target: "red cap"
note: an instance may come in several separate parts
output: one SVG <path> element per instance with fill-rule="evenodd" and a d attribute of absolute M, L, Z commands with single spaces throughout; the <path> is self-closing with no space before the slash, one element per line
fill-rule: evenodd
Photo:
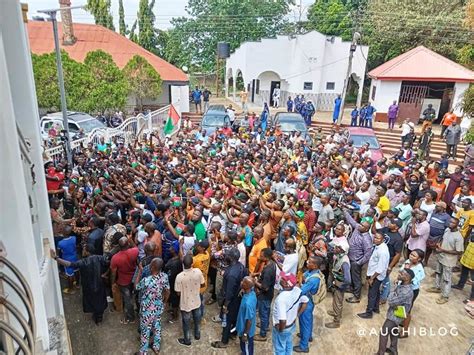
<path fill-rule="evenodd" d="M 295 275 L 291 273 L 286 273 L 282 271 L 280 274 L 281 280 L 282 280 L 286 281 L 289 286 L 292 287 L 296 285 L 297 283 L 297 279 Z"/>

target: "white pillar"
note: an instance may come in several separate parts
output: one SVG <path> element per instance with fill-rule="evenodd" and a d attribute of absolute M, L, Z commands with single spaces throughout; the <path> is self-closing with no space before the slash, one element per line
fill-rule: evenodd
<path fill-rule="evenodd" d="M 362 101 L 363 90 L 364 80 L 362 79 L 358 81 L 359 88 L 357 96 L 356 104 L 359 109 L 360 109 Z"/>
<path fill-rule="evenodd" d="M 233 83 L 232 81 L 233 87 L 233 93 L 232 98 L 233 96 L 233 101 L 236 102 L 236 82 L 237 76 L 234 76 L 233 79 Z"/>

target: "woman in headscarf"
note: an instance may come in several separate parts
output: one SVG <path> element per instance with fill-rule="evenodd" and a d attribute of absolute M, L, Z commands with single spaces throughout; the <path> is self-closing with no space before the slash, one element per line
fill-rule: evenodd
<path fill-rule="evenodd" d="M 262 113 L 260 117 L 260 125 L 263 132 L 265 133 L 267 127 L 270 110 L 269 112 L 269 108 L 268 105 L 265 101 Z"/>

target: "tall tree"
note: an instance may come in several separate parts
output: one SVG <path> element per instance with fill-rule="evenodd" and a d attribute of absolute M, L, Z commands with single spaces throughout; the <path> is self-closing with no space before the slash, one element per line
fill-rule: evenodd
<path fill-rule="evenodd" d="M 87 10 L 91 12 L 95 20 L 95 24 L 100 25 L 115 31 L 115 28 L 113 22 L 113 17 L 111 13 L 111 0 L 88 0 L 86 6 Z"/>
<path fill-rule="evenodd" d="M 355 25 L 353 19 L 353 15 L 354 17 L 357 10 L 351 7 L 352 3 L 339 0 L 318 0 L 310 6 L 307 16 L 308 20 L 305 27 L 309 30 L 315 30 L 327 35 L 340 36 L 345 40 L 350 40 L 352 37 L 352 33 Z"/>
<path fill-rule="evenodd" d="M 458 55 L 458 51 L 472 40 L 472 32 L 464 26 L 466 15 L 466 8 L 460 0 L 444 0 L 442 4 L 435 2 L 414 2 L 410 0 L 369 0 L 367 9 L 362 22 L 362 33 L 363 39 L 370 47 L 368 61 L 369 69 L 374 67 L 416 46 L 423 45 L 451 59 L 456 60 Z"/>
<path fill-rule="evenodd" d="M 124 76 L 128 83 L 129 93 L 135 97 L 139 104 L 141 111 L 143 108 L 143 103 L 145 99 L 156 99 L 160 94 L 162 90 L 162 81 L 160 76 L 152 66 L 141 56 L 135 55 L 126 65 L 123 69 Z"/>
<path fill-rule="evenodd" d="M 116 65 L 111 55 L 101 50 L 96 50 L 87 54 L 84 63 L 94 80 L 94 84 L 91 88 L 87 98 L 90 102 L 89 106 L 99 111 L 114 110 L 120 110 L 124 108 L 127 99 L 128 91 L 128 85 L 121 70 Z"/>
<path fill-rule="evenodd" d="M 155 16 L 153 12 L 153 8 L 156 0 L 152 0 L 149 5 L 148 0 L 140 0 L 138 14 L 137 13 L 138 29 L 138 44 L 149 51 L 156 52 L 157 38 L 156 33 L 154 28 Z"/>
<path fill-rule="evenodd" d="M 198 67 L 203 70 L 208 71 L 214 68 L 216 61 L 216 48 L 219 41 L 229 42 L 231 50 L 234 50 L 246 41 L 258 40 L 265 37 L 275 37 L 287 22 L 286 16 L 293 0 L 189 0 L 186 9 L 188 17 L 173 18 L 172 23 L 174 28 L 169 32 L 170 36 L 167 47 L 168 58 L 175 64 L 179 66 L 186 65 L 190 67 Z"/>
<path fill-rule="evenodd" d="M 88 98 L 90 89 L 93 85 L 93 79 L 88 69 L 84 64 L 77 62 L 70 58 L 66 52 L 62 50 L 61 57 L 64 75 L 66 98 L 68 109 L 80 111 L 89 111 L 93 109 Z M 38 106 L 45 109 L 58 111 L 61 109 L 60 102 L 60 95 L 57 76 L 56 62 L 55 53 L 39 55 L 32 54 L 32 61 L 38 102 Z"/>
<path fill-rule="evenodd" d="M 127 34 L 127 27 L 125 21 L 125 17 L 123 4 L 123 0 L 119 0 L 119 33 L 124 36 L 128 35 Z"/>

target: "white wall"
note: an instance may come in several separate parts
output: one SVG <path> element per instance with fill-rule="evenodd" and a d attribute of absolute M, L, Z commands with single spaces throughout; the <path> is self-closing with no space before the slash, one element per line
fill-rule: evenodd
<path fill-rule="evenodd" d="M 452 105 L 451 107 L 454 109 L 454 113 L 458 116 L 462 116 L 463 114 L 462 110 L 461 109 L 461 104 L 464 92 L 469 88 L 469 83 L 464 83 L 457 82 L 454 86 L 454 95 Z"/>
<path fill-rule="evenodd" d="M 7 258 L 20 269 L 32 290 L 34 302 L 34 314 L 37 326 L 37 339 L 41 348 L 37 352 L 49 349 L 49 337 L 48 318 L 61 316 L 63 312 L 61 293 L 56 264 L 51 262 L 49 255 L 50 245 L 54 245 L 43 167 L 42 150 L 39 129 L 39 116 L 31 63 L 31 59 L 26 32 L 18 0 L 3 0 L 0 4 L 0 108 L 0 159 L 2 163 L 0 174 L 1 197 L 0 220 L 1 239 L 5 247 Z M 21 132 L 28 147 L 29 152 L 24 151 L 20 154 L 20 138 L 17 130 Z M 15 294 L 10 288 L 6 292 L 19 309 L 24 309 L 21 302 L 16 303 Z M 32 170 L 37 182 L 33 183 Z"/>
<path fill-rule="evenodd" d="M 334 43 L 327 41 L 327 37 L 317 32 L 313 31 L 304 35 L 300 35 L 293 38 L 286 36 L 278 36 L 274 39 L 264 39 L 259 42 L 247 42 L 241 45 L 226 61 L 226 72 L 236 76 L 237 70 L 241 70 L 246 85 L 259 76 L 263 72 L 272 71 L 278 74 L 281 80 L 285 80 L 289 86 L 281 88 L 292 95 L 297 94 L 324 94 L 335 95 L 341 92 L 347 70 L 350 42 L 343 42 L 340 37 L 335 38 Z M 352 71 L 359 78 L 363 79 L 365 75 L 365 70 L 368 46 L 357 47 L 354 57 Z M 303 90 L 304 82 L 313 82 L 313 90 Z M 326 90 L 326 82 L 335 82 L 335 90 Z M 266 88 L 267 82 L 265 81 L 262 88 Z"/>
<path fill-rule="evenodd" d="M 372 79 L 370 91 L 369 95 L 369 99 L 372 103 L 372 105 L 376 108 L 377 112 L 386 113 L 388 112 L 388 109 L 395 99 L 397 103 L 400 95 L 401 85 L 401 81 L 388 81 L 376 80 Z M 376 86 L 376 90 L 375 99 L 371 100 L 374 85 Z"/>

